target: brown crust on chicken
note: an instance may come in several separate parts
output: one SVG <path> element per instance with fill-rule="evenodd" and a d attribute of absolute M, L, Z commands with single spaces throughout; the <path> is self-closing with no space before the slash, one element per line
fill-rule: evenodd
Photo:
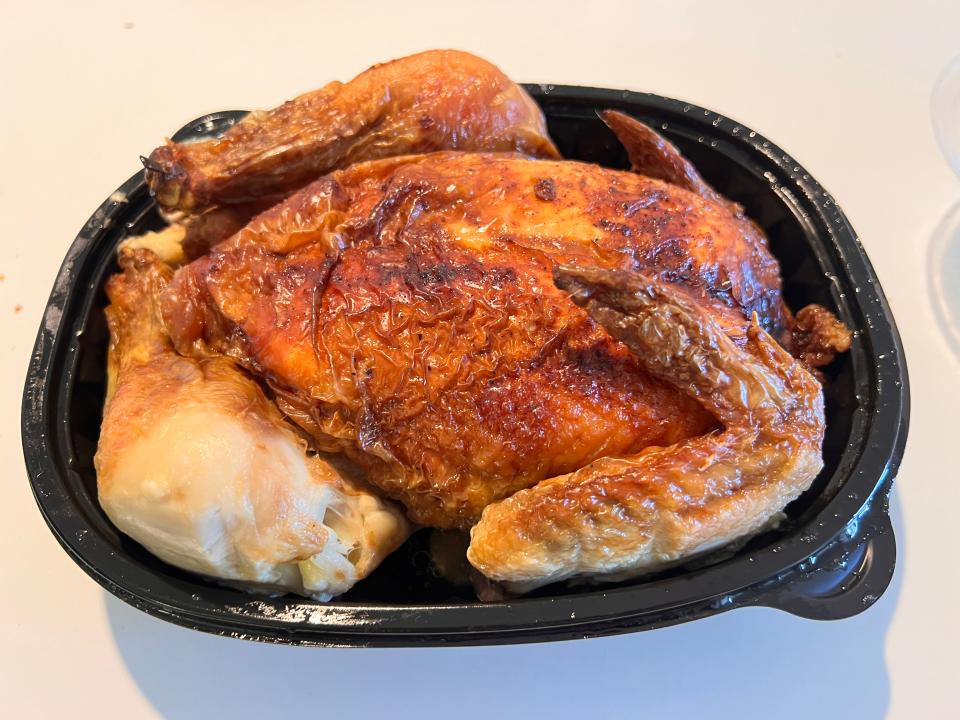
<path fill-rule="evenodd" d="M 556 263 L 643 271 L 676 284 L 737 342 L 747 343 L 748 316 L 757 311 L 763 325 L 777 330 L 782 324 L 778 271 L 761 233 L 726 207 L 661 181 L 575 162 L 534 161 L 511 155 L 439 153 L 358 164 L 320 180 L 255 219 L 238 234 L 180 272 L 164 298 L 164 318 L 179 349 L 186 353 L 226 352 L 271 383 L 281 406 L 327 450 L 341 450 L 367 465 L 372 481 L 390 496 L 401 500 L 417 522 L 440 527 L 470 528 L 486 505 L 551 476 L 571 472 L 603 456 L 629 454 L 651 445 L 667 445 L 713 428 L 715 420 L 684 394 L 652 378 L 639 360 L 554 287 L 551 270 Z"/>
<path fill-rule="evenodd" d="M 631 171 L 649 177 L 662 180 L 673 185 L 686 189 L 714 202 L 733 205 L 729 201 L 722 197 L 703 179 L 693 164 L 686 159 L 672 143 L 646 125 L 622 112 L 607 110 L 599 113 L 602 120 L 614 133 L 626 151 L 631 164 Z"/>
<path fill-rule="evenodd" d="M 145 161 L 147 182 L 161 207 L 195 213 L 215 205 L 261 201 L 272 196 L 276 201 L 333 169 L 376 158 L 438 150 L 515 151 L 537 157 L 556 158 L 559 154 L 547 135 L 543 114 L 527 93 L 493 65 L 466 52 L 435 50 L 376 65 L 347 83 L 334 82 L 266 112 L 253 112 L 218 139 L 186 144 L 169 142 L 153 151 Z"/>

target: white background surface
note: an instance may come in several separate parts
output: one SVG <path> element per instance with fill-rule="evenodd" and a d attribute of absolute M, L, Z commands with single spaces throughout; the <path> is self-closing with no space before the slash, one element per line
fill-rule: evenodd
<path fill-rule="evenodd" d="M 331 717 L 506 717 L 544 713 L 544 717 L 643 716 L 921 718 L 956 717 L 960 704 L 958 574 L 954 565 L 960 481 L 956 460 L 960 366 L 936 324 L 928 295 L 928 249 L 936 224 L 960 198 L 960 185 L 941 156 L 931 129 L 929 100 L 937 73 L 960 51 L 960 3 L 822 3 L 633 4 L 492 2 L 462 7 L 455 3 L 336 3 L 159 2 L 65 3 L 59 6 L 3 0 L 0 18 L 0 274 L 1 441 L 6 472 L 0 487 L 3 588 L 0 597 L 0 714 L 9 717 L 218 717 L 320 715 Z M 494 61 L 515 79 L 645 90 L 693 101 L 737 119 L 766 135 L 806 166 L 837 198 L 861 236 L 894 309 L 906 346 L 913 396 L 910 440 L 893 499 L 901 555 L 893 586 L 869 612 L 844 622 L 818 623 L 763 609 L 742 610 L 666 630 L 598 640 L 499 648 L 350 651 L 274 647 L 206 636 L 152 619 L 106 594 L 67 557 L 47 530 L 30 494 L 20 449 L 19 404 L 27 360 L 52 281 L 68 245 L 93 209 L 138 167 L 137 158 L 190 118 L 215 109 L 266 107 L 332 79 L 347 79 L 374 62 L 439 45 L 467 49 Z"/>

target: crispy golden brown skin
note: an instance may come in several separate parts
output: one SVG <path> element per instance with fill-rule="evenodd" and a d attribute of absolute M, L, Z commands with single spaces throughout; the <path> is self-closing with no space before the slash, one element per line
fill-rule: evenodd
<path fill-rule="evenodd" d="M 433 50 L 374 66 L 347 83 L 334 82 L 266 112 L 253 112 L 219 139 L 187 144 L 169 142 L 153 151 L 145 163 L 147 181 L 159 204 L 166 209 L 195 213 L 216 205 L 280 199 L 332 169 L 371 159 L 439 150 L 514 151 L 537 157 L 555 158 L 559 155 L 548 137 L 542 113 L 526 92 L 490 63 L 461 51 Z"/>
<path fill-rule="evenodd" d="M 626 150 L 631 164 L 631 171 L 648 177 L 660 179 L 671 184 L 691 191 L 711 201 L 723 205 L 743 223 L 750 226 L 749 235 L 762 236 L 762 230 L 746 216 L 743 207 L 725 198 L 704 180 L 695 167 L 668 141 L 652 129 L 635 119 L 618 111 L 607 110 L 599 113 L 601 118 L 615 134 Z M 851 333 L 828 309 L 815 304 L 807 305 L 794 316 L 781 300 L 781 318 L 780 332 L 775 335 L 784 347 L 808 367 L 819 378 L 821 373 L 816 369 L 830 363 L 838 353 L 847 352 L 851 343 Z M 773 332 L 776 328 L 766 327 Z"/>
<path fill-rule="evenodd" d="M 821 468 L 824 421 L 821 387 L 812 374 L 757 325 L 750 326 L 745 348 L 736 346 L 702 308 L 676 289 L 641 274 L 565 268 L 556 271 L 557 284 L 572 294 L 570 298 L 633 353 L 653 376 L 692 397 L 721 422 L 724 429 L 666 447 L 648 448 L 633 456 L 602 458 L 566 476 L 552 478 L 486 508 L 472 532 L 468 558 L 484 575 L 523 590 L 575 576 L 621 578 L 661 566 L 753 533 L 810 485 Z"/>
<path fill-rule="evenodd" d="M 227 353 L 269 381 L 282 408 L 329 450 L 343 450 L 369 468 L 371 481 L 405 504 L 415 521 L 440 527 L 471 527 L 485 506 L 550 477 L 573 472 L 601 458 L 635 454 L 648 446 L 669 445 L 716 427 L 716 419 L 686 393 L 653 377 L 640 360 L 552 283 L 555 264 L 641 272 L 673 285 L 737 343 L 748 344 L 748 318 L 755 312 L 763 326 L 776 333 L 784 323 L 777 266 L 757 228 L 728 207 L 662 181 L 575 162 L 536 161 L 505 154 L 434 153 L 359 164 L 331 174 L 258 217 L 234 237 L 179 272 L 164 297 L 164 322 L 183 353 Z"/>

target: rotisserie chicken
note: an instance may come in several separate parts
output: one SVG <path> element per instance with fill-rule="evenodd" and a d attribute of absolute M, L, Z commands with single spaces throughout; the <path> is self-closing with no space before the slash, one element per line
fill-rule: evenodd
<path fill-rule="evenodd" d="M 558 159 L 539 111 L 523 91 L 482 60 L 450 52 L 428 53 L 373 68 L 345 86 L 335 84 L 240 124 L 221 141 L 159 148 L 147 162 L 148 179 L 160 203 L 172 209 L 227 213 L 207 238 L 217 240 L 257 208 L 301 187 L 218 244 L 183 241 L 191 258 L 159 292 L 168 361 L 222 364 L 253 393 L 254 377 L 319 452 L 345 455 L 383 497 L 400 502 L 417 525 L 472 531 L 468 559 L 485 576 L 518 591 L 573 577 L 621 578 L 645 572 L 753 533 L 810 485 L 822 465 L 823 407 L 815 370 L 849 345 L 849 332 L 825 309 L 812 305 L 793 316 L 781 300 L 779 268 L 761 231 L 737 205 L 718 195 L 668 141 L 625 114 L 603 113 L 631 157 L 632 173 Z M 101 473 L 113 448 L 112 400 L 101 440 Z M 129 382 L 153 382 L 159 398 L 167 378 L 129 373 Z M 275 410 L 265 410 L 272 428 L 283 424 Z M 123 529 L 138 538 L 133 513 Z M 396 536 L 385 534 L 374 547 L 387 548 Z"/>

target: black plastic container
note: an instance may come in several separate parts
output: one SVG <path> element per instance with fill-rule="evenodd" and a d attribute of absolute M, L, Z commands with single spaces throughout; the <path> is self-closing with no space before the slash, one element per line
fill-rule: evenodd
<path fill-rule="evenodd" d="M 146 612 L 184 626 L 236 637 L 295 644 L 381 646 L 505 643 L 594 636 L 665 626 L 743 606 L 764 605 L 815 619 L 839 619 L 863 611 L 887 588 L 894 569 L 895 545 L 886 499 L 904 448 L 908 417 L 908 386 L 901 343 L 881 288 L 855 233 L 831 197 L 787 154 L 743 125 L 693 105 L 648 94 L 536 84 L 527 88 L 546 111 L 551 134 L 565 156 L 625 168 L 626 156 L 594 111 L 614 107 L 639 117 L 675 142 L 717 189 L 743 206 L 767 233 L 782 267 L 786 299 L 794 309 L 814 301 L 832 308 L 855 333 L 853 348 L 828 368 L 825 389 L 828 425 L 824 449 L 825 468 L 811 489 L 787 508 L 788 519 L 778 529 L 753 538 L 744 547 L 637 580 L 604 586 L 552 586 L 511 602 L 482 604 L 431 572 L 425 532 L 418 533 L 367 579 L 341 598 L 326 605 L 291 596 L 268 598 L 225 588 L 163 564 L 112 526 L 98 505 L 92 460 L 98 436 L 104 392 L 106 342 L 104 281 L 115 268 L 115 247 L 121 239 L 162 225 L 140 173 L 128 180 L 93 214 L 71 247 L 56 280 L 30 362 L 23 399 L 22 422 L 24 453 L 36 500 L 50 528 L 73 559 L 108 591 Z M 220 133 L 243 115 L 242 111 L 211 114 L 185 126 L 176 139 Z"/>

